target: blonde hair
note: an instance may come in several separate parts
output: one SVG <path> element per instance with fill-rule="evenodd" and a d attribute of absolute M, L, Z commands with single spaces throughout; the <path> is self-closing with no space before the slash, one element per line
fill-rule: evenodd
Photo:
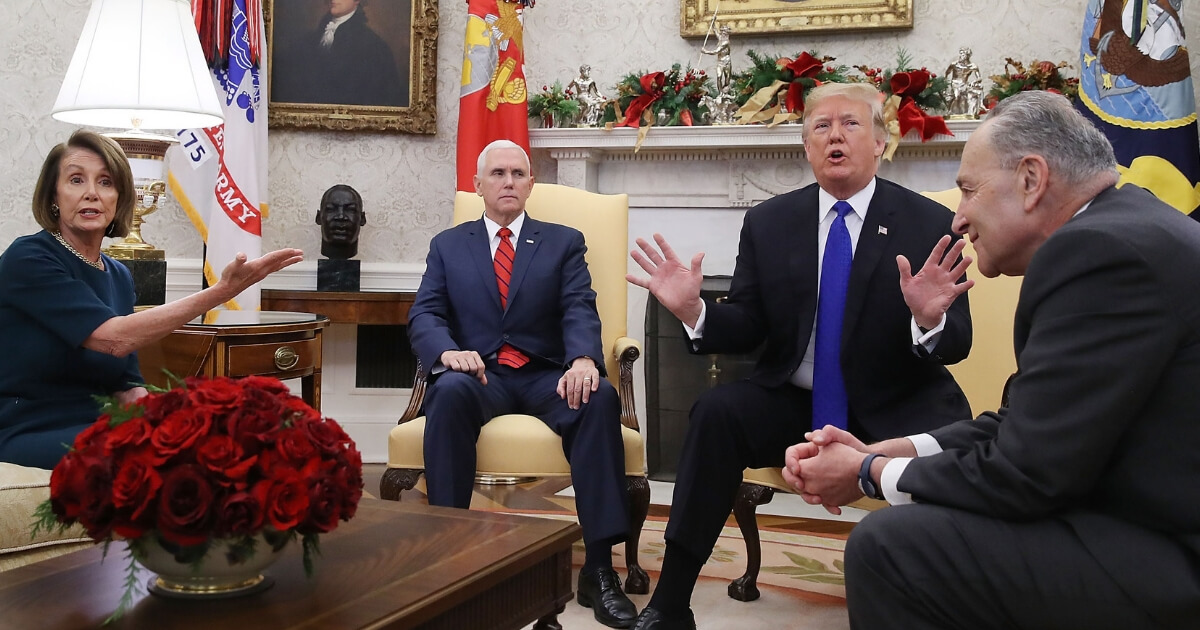
<path fill-rule="evenodd" d="M 129 162 L 122 148 L 112 139 L 91 131 L 81 129 L 74 132 L 66 142 L 56 145 L 48 154 L 42 166 L 33 196 L 32 211 L 35 219 L 41 228 L 51 232 L 59 232 L 58 212 L 54 206 L 62 158 L 70 148 L 90 151 L 100 157 L 113 180 L 118 194 L 116 213 L 113 221 L 105 232 L 105 236 L 123 238 L 131 231 L 137 195 Z"/>
<path fill-rule="evenodd" d="M 877 140 L 886 140 L 887 132 L 883 114 L 882 93 L 872 85 L 867 83 L 826 83 L 812 89 L 804 99 L 804 113 L 802 119 L 806 122 L 810 112 L 816 109 L 821 102 L 828 98 L 840 96 L 853 101 L 863 102 L 869 106 L 871 114 L 873 132 Z M 802 139 L 807 140 L 810 132 L 810 127 L 806 124 L 802 128 Z"/>

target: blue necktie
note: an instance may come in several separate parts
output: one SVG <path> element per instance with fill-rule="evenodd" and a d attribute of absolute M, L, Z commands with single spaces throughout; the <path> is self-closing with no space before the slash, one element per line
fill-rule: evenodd
<path fill-rule="evenodd" d="M 813 389 L 813 429 L 820 428 L 828 424 L 844 429 L 848 429 L 848 402 L 840 362 L 840 346 L 845 304 L 853 254 L 850 236 L 845 223 L 845 216 L 854 210 L 847 202 L 839 201 L 832 208 L 838 213 L 830 228 L 823 255 L 816 320 Z"/>

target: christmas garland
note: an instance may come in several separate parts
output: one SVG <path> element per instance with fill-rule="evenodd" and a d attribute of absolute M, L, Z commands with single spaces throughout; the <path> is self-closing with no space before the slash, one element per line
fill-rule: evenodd
<path fill-rule="evenodd" d="M 889 136 L 887 148 L 883 157 L 890 160 L 899 144 L 900 139 L 914 129 L 924 142 L 939 134 L 952 136 L 942 116 L 932 116 L 927 111 L 944 109 L 946 105 L 944 94 L 948 87 L 948 81 L 924 68 L 912 69 L 912 58 L 905 49 L 898 49 L 896 68 L 882 69 L 862 65 L 856 67 L 864 76 L 866 81 L 873 83 L 885 95 L 884 114 Z"/>
<path fill-rule="evenodd" d="M 601 123 L 619 127 L 625 126 L 638 128 L 644 125 L 689 126 L 699 124 L 707 118 L 709 111 L 702 99 L 710 93 L 711 80 L 703 70 L 685 69 L 677 62 L 667 71 L 628 74 L 617 84 L 617 97 L 605 105 Z"/>
<path fill-rule="evenodd" d="M 1079 79 L 1063 77 L 1060 69 L 1073 67 L 1065 61 L 1055 62 L 1036 60 L 1030 63 L 1028 71 L 1022 63 L 1006 57 L 1005 73 L 991 76 L 993 86 L 984 99 L 984 108 L 990 111 L 999 101 L 1023 91 L 1043 90 L 1061 94 L 1073 101 L 1077 98 L 1079 89 Z"/>
<path fill-rule="evenodd" d="M 804 110 L 804 98 L 813 87 L 830 82 L 849 82 L 854 80 L 849 75 L 849 67 L 844 65 L 830 65 L 836 58 L 827 56 L 820 56 L 815 52 L 802 51 L 793 57 L 759 54 L 750 49 L 747 53 L 753 66 L 733 77 L 732 84 L 736 101 L 740 108 L 737 115 L 739 124 L 766 122 L 771 125 L 798 119 Z M 777 98 L 781 91 L 784 95 L 782 102 Z"/>

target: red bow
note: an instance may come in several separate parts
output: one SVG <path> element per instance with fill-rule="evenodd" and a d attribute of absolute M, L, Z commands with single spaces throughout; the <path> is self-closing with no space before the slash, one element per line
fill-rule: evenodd
<path fill-rule="evenodd" d="M 901 97 L 898 113 L 901 137 L 913 129 L 917 129 L 923 142 L 928 140 L 938 134 L 952 135 L 941 116 L 929 116 L 915 103 L 914 98 L 926 89 L 931 76 L 926 70 L 912 70 L 893 74 L 890 80 L 890 85 L 893 95 Z"/>
<path fill-rule="evenodd" d="M 807 52 L 803 52 L 794 60 L 787 58 L 782 58 L 777 61 L 777 68 L 789 70 L 793 72 L 795 78 L 807 77 L 810 78 L 816 78 L 823 66 L 823 62 L 815 58 Z"/>
<path fill-rule="evenodd" d="M 627 126 L 636 128 L 640 126 L 640 119 L 644 111 L 655 101 L 662 97 L 664 93 L 663 88 L 665 84 L 665 72 L 656 72 L 644 75 L 640 81 L 643 93 L 634 99 L 627 108 L 625 120 L 614 126 Z"/>
<path fill-rule="evenodd" d="M 800 115 L 804 110 L 804 94 L 805 86 L 797 80 L 801 78 L 807 78 L 812 79 L 816 86 L 822 83 L 816 79 L 823 67 L 823 62 L 815 58 L 807 52 L 803 52 L 794 60 L 782 58 L 777 61 L 777 68 L 789 70 L 793 73 L 794 77 L 788 88 L 784 103 L 789 111 Z"/>
<path fill-rule="evenodd" d="M 914 98 L 926 89 L 930 78 L 929 72 L 924 70 L 910 70 L 912 71 L 898 72 L 893 74 L 890 80 L 891 92 L 904 98 Z"/>

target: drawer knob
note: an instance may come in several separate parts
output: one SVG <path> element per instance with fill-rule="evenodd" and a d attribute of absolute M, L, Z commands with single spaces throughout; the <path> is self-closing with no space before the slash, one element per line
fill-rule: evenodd
<path fill-rule="evenodd" d="M 300 357 L 292 347 L 287 345 L 277 348 L 274 354 L 274 363 L 277 368 L 281 370 L 289 370 L 293 368 L 298 364 Z"/>

